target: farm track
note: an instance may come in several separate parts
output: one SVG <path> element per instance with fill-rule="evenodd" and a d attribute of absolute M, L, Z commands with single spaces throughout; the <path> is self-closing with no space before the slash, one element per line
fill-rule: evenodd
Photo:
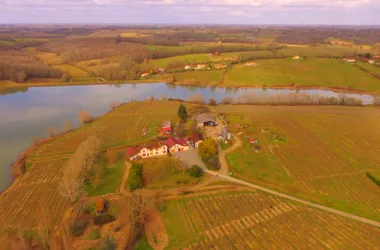
<path fill-rule="evenodd" d="M 258 190 L 274 195 L 309 206 L 315 208 L 331 213 L 348 218 L 361 222 L 369 224 L 378 227 L 380 227 L 380 222 L 379 222 L 358 216 L 341 211 L 334 209 L 321 205 L 306 201 L 289 195 L 284 194 L 274 190 L 261 186 L 244 181 L 233 178 L 229 176 L 220 174 L 219 177 L 228 181 L 239 184 L 247 186 L 254 189 Z M 215 175 L 215 171 L 206 170 L 204 171 L 212 175 Z"/>

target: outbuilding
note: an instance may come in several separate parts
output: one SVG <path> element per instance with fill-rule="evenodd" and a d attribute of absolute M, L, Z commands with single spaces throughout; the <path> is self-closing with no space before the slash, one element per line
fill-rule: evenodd
<path fill-rule="evenodd" d="M 216 120 L 216 118 L 214 114 L 210 113 L 204 113 L 199 115 L 198 115 L 195 117 L 196 123 L 199 128 L 202 128 L 206 126 L 217 126 L 218 124 Z"/>
<path fill-rule="evenodd" d="M 103 213 L 104 212 L 105 204 L 105 200 L 102 198 L 98 198 L 96 201 L 96 214 L 99 215 Z"/>

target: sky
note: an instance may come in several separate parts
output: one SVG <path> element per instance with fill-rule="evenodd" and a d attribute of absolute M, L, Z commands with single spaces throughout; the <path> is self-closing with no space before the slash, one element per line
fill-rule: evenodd
<path fill-rule="evenodd" d="M 116 24 L 287 24 L 292 25 L 296 24 L 313 25 L 319 24 L 326 25 L 380 25 L 380 0 L 0 0 L 0 23 L 73 23 L 84 24 L 88 23 L 105 24 L 109 23 Z"/>

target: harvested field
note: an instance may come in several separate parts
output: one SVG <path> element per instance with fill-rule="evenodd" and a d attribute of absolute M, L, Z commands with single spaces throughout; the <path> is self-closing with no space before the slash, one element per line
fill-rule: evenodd
<path fill-rule="evenodd" d="M 0 196 L 0 225 L 4 228 L 18 228 L 22 229 L 35 228 L 39 227 L 42 209 L 39 205 L 44 204 L 49 209 L 51 218 L 54 223 L 59 222 L 63 215 L 66 209 L 70 205 L 70 201 L 61 195 L 60 195 L 57 182 L 59 181 L 62 175 L 64 165 L 66 161 L 65 159 L 51 161 L 50 160 L 33 164 L 25 175 L 20 178 L 6 193 Z"/>
<path fill-rule="evenodd" d="M 230 130 L 234 132 L 243 131 L 243 147 L 227 156 L 230 169 L 234 176 L 247 181 L 270 187 L 341 210 L 377 220 L 379 216 L 380 206 L 380 190 L 377 185 L 366 176 L 367 172 L 380 173 L 380 151 L 376 142 L 380 140 L 379 125 L 379 110 L 375 108 L 350 109 L 335 107 L 320 107 L 319 112 L 317 107 L 263 107 L 255 113 L 255 107 L 249 107 L 251 114 L 229 113 L 234 107 L 227 108 L 215 107 L 230 118 Z M 262 149 L 256 154 L 245 136 L 257 139 Z M 234 110 L 244 112 L 246 106 L 239 106 Z M 245 124 L 249 125 L 245 128 L 240 128 Z"/>
<path fill-rule="evenodd" d="M 166 210 L 161 213 L 168 234 L 169 242 L 168 249 L 296 249 L 375 249 L 380 243 L 380 239 L 374 236 L 380 233 L 379 228 L 342 218 L 334 215 L 257 192 L 246 192 L 242 193 L 229 193 L 212 195 L 176 200 L 167 204 Z"/>

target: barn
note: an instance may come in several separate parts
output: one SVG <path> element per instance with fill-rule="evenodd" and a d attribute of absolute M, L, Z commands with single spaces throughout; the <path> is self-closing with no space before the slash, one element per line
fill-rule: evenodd
<path fill-rule="evenodd" d="M 196 123 L 199 128 L 202 128 L 206 126 L 217 126 L 218 124 L 216 120 L 216 118 L 214 114 L 210 113 L 204 113 L 199 115 L 198 115 L 195 117 Z"/>

